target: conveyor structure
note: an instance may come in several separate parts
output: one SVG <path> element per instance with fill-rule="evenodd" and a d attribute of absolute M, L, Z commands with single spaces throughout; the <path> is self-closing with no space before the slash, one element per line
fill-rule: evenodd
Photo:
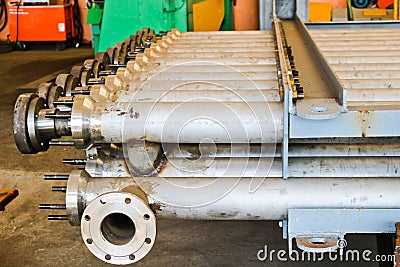
<path fill-rule="evenodd" d="M 398 65 L 400 30 L 380 28 L 364 30 L 350 28 L 309 30 L 300 20 L 282 22 L 274 17 L 273 31 L 215 32 L 181 32 L 174 30 L 161 36 L 148 29 L 143 30 L 81 65 L 73 67 L 70 73 L 59 75 L 55 83 L 42 84 L 36 93 L 21 94 L 17 100 L 14 112 L 14 135 L 17 146 L 22 153 L 33 154 L 47 150 L 52 145 L 72 145 L 85 151 L 86 159 L 65 159 L 64 163 L 84 166 L 84 170 L 76 170 L 68 174 L 46 174 L 45 180 L 67 180 L 65 188 L 57 186 L 52 190 L 66 193 L 66 204 L 42 204 L 42 209 L 64 209 L 64 215 L 49 215 L 49 219 L 66 220 L 73 226 L 80 226 L 83 240 L 90 251 L 101 260 L 115 264 L 127 264 L 141 260 L 151 249 L 156 239 L 156 218 L 171 218 L 221 220 L 280 220 L 291 251 L 293 239 L 302 250 L 317 252 L 340 250 L 346 233 L 396 233 L 395 223 L 400 219 L 400 138 L 400 74 Z"/>

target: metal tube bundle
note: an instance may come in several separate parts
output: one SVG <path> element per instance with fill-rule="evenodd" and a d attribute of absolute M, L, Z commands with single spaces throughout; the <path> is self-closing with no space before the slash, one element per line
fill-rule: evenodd
<path fill-rule="evenodd" d="M 399 138 L 400 127 L 394 126 L 387 131 L 376 122 L 388 125 L 400 112 L 392 106 L 370 112 L 347 104 L 357 90 L 368 90 L 379 85 L 379 81 L 368 82 L 353 81 L 335 47 L 325 46 L 320 71 L 330 79 L 330 94 L 323 94 L 314 88 L 315 96 L 303 89 L 302 81 L 308 74 L 297 70 L 295 54 L 279 21 L 275 20 L 274 31 L 242 32 L 212 32 L 184 33 L 174 30 L 165 35 L 158 35 L 146 28 L 113 47 L 57 78 L 56 83 L 41 85 L 36 94 L 22 94 L 15 105 L 14 134 L 17 146 L 22 153 L 32 154 L 47 150 L 50 145 L 72 145 L 86 152 L 86 159 L 64 159 L 65 164 L 85 166 L 85 170 L 74 171 L 70 174 L 48 174 L 46 180 L 67 180 L 67 186 L 54 187 L 53 191 L 66 193 L 66 204 L 42 204 L 41 209 L 66 209 L 66 214 L 48 216 L 53 220 L 68 220 L 71 225 L 81 225 L 82 237 L 89 250 L 101 260 L 115 264 L 129 264 L 140 260 L 152 249 L 156 236 L 156 217 L 223 220 L 286 220 L 291 209 L 397 209 L 400 198 L 396 189 L 400 180 Z M 369 68 L 366 61 L 357 59 L 360 68 Z M 325 56 L 330 60 L 337 72 L 330 69 Z M 371 78 L 354 70 L 363 80 Z M 329 243 L 318 248 L 332 249 Z M 318 237 L 319 232 L 302 240 Z M 316 45 L 316 53 L 322 53 Z M 391 74 L 379 74 L 382 78 Z"/>

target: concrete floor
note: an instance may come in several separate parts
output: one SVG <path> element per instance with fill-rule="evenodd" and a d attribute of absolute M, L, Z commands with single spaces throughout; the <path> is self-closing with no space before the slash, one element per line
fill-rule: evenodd
<path fill-rule="evenodd" d="M 48 212 L 38 210 L 39 203 L 64 203 L 63 194 L 50 192 L 51 185 L 57 185 L 56 182 L 43 181 L 42 177 L 44 173 L 55 172 L 60 173 L 67 172 L 71 169 L 61 164 L 61 159 L 75 157 L 82 152 L 70 147 L 53 147 L 47 152 L 36 155 L 20 155 L 15 146 L 12 131 L 13 104 L 18 94 L 16 87 L 67 66 L 91 57 L 92 50 L 80 48 L 58 52 L 50 51 L 36 51 L 14 52 L 0 55 L 0 139 L 3 143 L 0 147 L 0 189 L 15 188 L 20 189 L 20 196 L 6 207 L 6 211 L 0 214 L 0 266 L 108 266 L 88 252 L 81 239 L 79 227 L 70 227 L 67 222 L 46 221 Z M 157 238 L 153 251 L 135 266 L 182 266 L 186 265 L 205 266 L 261 265 L 266 266 L 379 266 L 376 262 L 325 262 L 261 262 L 257 260 L 257 252 L 266 245 L 271 249 L 287 249 L 287 243 L 281 237 L 281 230 L 276 222 L 240 221 L 200 221 L 158 220 Z M 369 249 L 377 253 L 375 235 L 348 235 L 349 248 Z"/>

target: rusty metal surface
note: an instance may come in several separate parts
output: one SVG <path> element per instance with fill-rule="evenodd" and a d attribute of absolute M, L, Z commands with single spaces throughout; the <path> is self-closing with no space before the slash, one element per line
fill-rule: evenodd
<path fill-rule="evenodd" d="M 395 258 L 394 266 L 396 267 L 400 267 L 400 222 L 398 222 L 395 224 L 396 228 L 396 235 L 395 248 L 394 252 Z"/>

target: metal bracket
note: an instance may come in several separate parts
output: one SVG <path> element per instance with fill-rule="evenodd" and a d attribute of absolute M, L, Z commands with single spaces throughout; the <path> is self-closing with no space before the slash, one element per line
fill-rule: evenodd
<path fill-rule="evenodd" d="M 297 116 L 301 118 L 313 120 L 323 120 L 335 118 L 341 114 L 341 108 L 335 100 L 336 99 L 305 99 L 297 101 L 296 107 L 297 109 Z"/>
<path fill-rule="evenodd" d="M 299 28 L 302 32 L 302 35 L 305 37 L 312 49 L 314 54 L 318 60 L 321 67 L 327 75 L 330 83 L 335 93 L 339 103 L 341 106 L 341 112 L 347 112 L 347 91 L 335 72 L 333 70 L 329 64 L 327 60 L 313 39 L 304 23 L 301 19 L 296 16 L 295 18 L 296 22 L 299 26 Z"/>
<path fill-rule="evenodd" d="M 400 209 L 288 209 L 288 217 L 287 230 L 289 253 L 293 252 L 292 240 L 296 239 L 297 247 L 305 251 L 319 253 L 339 250 L 341 255 L 347 243 L 344 237 L 348 233 L 395 233 L 396 229 L 395 224 L 400 217 Z"/>

